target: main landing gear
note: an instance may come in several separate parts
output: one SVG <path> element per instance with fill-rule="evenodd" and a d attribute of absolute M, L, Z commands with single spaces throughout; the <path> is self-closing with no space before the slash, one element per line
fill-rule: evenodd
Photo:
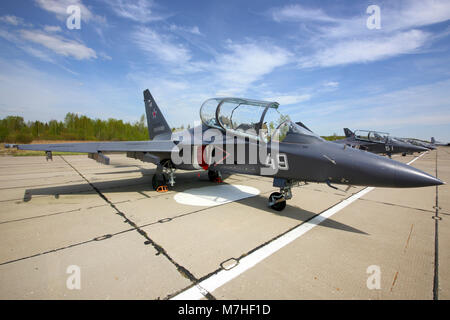
<path fill-rule="evenodd" d="M 220 172 L 221 171 L 215 170 L 208 170 L 208 177 L 211 182 L 215 182 L 220 183 L 222 182 L 222 176 Z"/>
<path fill-rule="evenodd" d="M 269 197 L 268 204 L 271 208 L 277 211 L 281 211 L 285 209 L 286 205 L 286 200 L 292 199 L 292 194 L 291 189 L 293 185 L 297 184 L 297 182 L 293 180 L 282 179 L 278 178 L 274 178 L 273 185 L 275 187 L 279 187 L 281 192 L 276 192 L 272 193 Z"/>
<path fill-rule="evenodd" d="M 152 178 L 152 186 L 155 191 L 160 192 L 167 192 L 168 188 L 167 184 L 173 187 L 175 183 L 175 168 L 170 160 L 167 160 L 157 165 L 157 169 L 155 173 Z"/>

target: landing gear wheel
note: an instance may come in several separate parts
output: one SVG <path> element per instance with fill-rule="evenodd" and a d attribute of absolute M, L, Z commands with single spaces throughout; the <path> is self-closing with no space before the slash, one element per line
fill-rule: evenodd
<path fill-rule="evenodd" d="M 406 153 L 402 153 L 403 158 L 405 155 L 406 157 Z"/>
<path fill-rule="evenodd" d="M 211 182 L 222 182 L 222 179 L 220 174 L 219 171 L 213 170 L 208 170 L 208 177 Z"/>
<path fill-rule="evenodd" d="M 269 206 L 273 209 L 277 211 L 282 211 L 286 206 L 286 201 L 283 195 L 279 192 L 273 192 L 269 197 Z"/>
<path fill-rule="evenodd" d="M 155 191 L 158 191 L 159 186 L 160 187 L 165 187 L 167 190 L 167 186 L 166 183 L 167 181 L 164 175 L 162 174 L 160 175 L 162 179 L 159 179 L 157 174 L 154 174 L 152 178 L 152 186 Z"/>

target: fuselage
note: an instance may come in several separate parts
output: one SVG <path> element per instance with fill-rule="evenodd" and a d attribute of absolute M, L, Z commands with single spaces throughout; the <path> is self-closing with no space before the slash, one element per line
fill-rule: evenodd
<path fill-rule="evenodd" d="M 200 126 L 175 135 L 184 137 L 177 147 L 183 149 L 183 156 L 190 152 L 190 156 L 184 158 L 192 160 L 188 163 L 177 164 L 178 169 L 190 169 L 219 170 L 223 172 L 240 173 L 273 177 L 283 179 L 310 182 L 321 182 L 337 184 L 383 187 L 417 187 L 442 184 L 440 180 L 433 177 L 422 171 L 397 161 L 368 152 L 349 147 L 345 144 L 339 144 L 326 141 L 317 137 L 291 133 L 282 142 L 278 142 L 275 148 L 273 143 L 264 143 L 259 140 L 246 137 L 227 136 L 223 130 L 212 139 L 210 133 L 206 139 L 205 134 L 209 128 L 205 126 Z M 201 139 L 193 143 L 195 134 L 201 132 Z M 192 137 L 188 144 L 187 137 Z"/>

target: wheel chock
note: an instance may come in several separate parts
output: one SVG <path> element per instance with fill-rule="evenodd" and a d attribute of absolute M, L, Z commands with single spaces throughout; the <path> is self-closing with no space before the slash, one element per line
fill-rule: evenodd
<path fill-rule="evenodd" d="M 160 193 L 168 192 L 168 188 L 167 185 L 161 185 L 163 186 L 157 186 L 159 187 L 155 190 Z"/>

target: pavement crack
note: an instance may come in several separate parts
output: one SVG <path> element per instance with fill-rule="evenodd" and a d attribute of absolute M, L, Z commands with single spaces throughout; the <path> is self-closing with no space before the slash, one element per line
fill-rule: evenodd
<path fill-rule="evenodd" d="M 65 162 L 85 180 L 97 194 L 115 210 L 116 214 L 120 216 L 126 220 L 123 220 L 127 223 L 135 230 L 146 239 L 145 244 L 150 244 L 157 251 L 157 255 L 161 254 L 173 264 L 176 268 L 179 273 L 184 277 L 188 279 L 194 284 L 198 282 L 198 279 L 186 268 L 175 261 L 167 252 L 164 248 L 152 239 L 151 239 L 149 235 L 135 223 L 131 220 L 121 211 L 117 208 L 115 204 L 108 199 L 102 192 L 81 173 L 62 156 L 59 157 Z M 213 298 L 211 294 L 210 296 L 205 296 L 210 299 Z"/>
<path fill-rule="evenodd" d="M 398 275 L 399 272 L 397 271 L 394 276 L 393 282 L 390 289 L 390 292 L 392 292 L 397 279 Z"/>
<path fill-rule="evenodd" d="M 413 230 L 414 224 L 412 224 L 411 227 L 409 235 L 407 239 L 406 244 L 404 249 L 404 253 L 405 253 L 408 247 L 409 243 Z"/>
<path fill-rule="evenodd" d="M 434 218 L 435 222 L 435 247 L 434 245 L 435 251 L 434 268 L 433 289 L 433 300 L 439 300 L 439 246 L 438 229 L 440 217 L 439 216 L 439 209 L 438 186 L 435 187 L 436 192 L 435 203 L 435 214 Z M 438 176 L 438 149 L 436 149 L 435 166 L 435 173 L 436 179 Z"/>

